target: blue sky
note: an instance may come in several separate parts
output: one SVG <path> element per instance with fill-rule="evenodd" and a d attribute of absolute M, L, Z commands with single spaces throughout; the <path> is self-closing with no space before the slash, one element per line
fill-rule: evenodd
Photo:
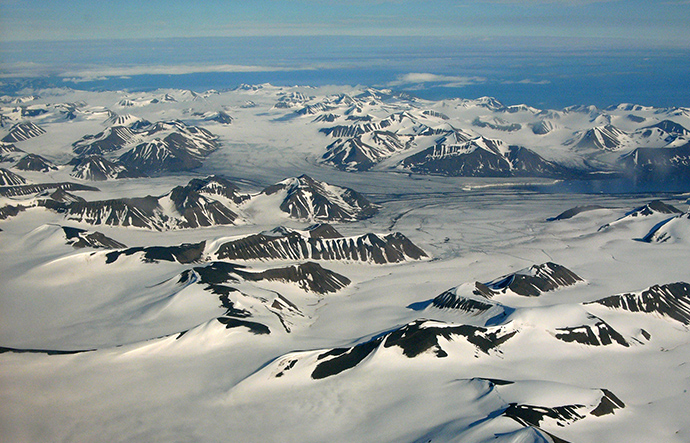
<path fill-rule="evenodd" d="M 65 40 L 237 36 L 350 35 L 387 36 L 441 36 L 471 38 L 492 37 L 551 37 L 609 39 L 625 40 L 637 45 L 690 46 L 690 0 L 629 0 L 625 1 L 607 0 L 479 0 L 461 1 L 439 0 L 374 0 L 366 1 L 308 0 L 196 1 L 130 0 L 108 1 L 78 0 L 66 1 L 44 0 L 0 0 L 0 40 L 7 42 L 33 40 Z"/>

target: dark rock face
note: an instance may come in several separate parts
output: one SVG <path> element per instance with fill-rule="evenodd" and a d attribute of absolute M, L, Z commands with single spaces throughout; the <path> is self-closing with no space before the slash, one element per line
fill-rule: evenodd
<path fill-rule="evenodd" d="M 90 156 L 76 159 L 74 169 L 70 175 L 78 179 L 97 181 L 104 181 L 110 179 L 115 179 L 145 177 L 145 174 L 135 170 L 131 170 L 118 162 L 112 162 L 99 155 L 90 155 Z"/>
<path fill-rule="evenodd" d="M 378 264 L 395 263 L 410 259 L 417 260 L 427 257 L 426 253 L 416 246 L 402 234 L 397 233 L 380 236 L 373 234 L 368 234 L 358 237 L 343 237 L 333 228 L 329 226 L 328 233 L 329 237 L 312 235 L 307 237 L 298 232 L 292 231 L 286 231 L 276 236 L 257 234 L 222 244 L 217 251 L 218 257 L 222 259 L 264 260 L 279 259 L 339 260 L 373 262 Z M 326 231 L 325 227 L 320 231 Z"/>
<path fill-rule="evenodd" d="M 477 292 L 482 295 L 489 298 L 500 293 L 505 293 L 508 289 L 519 295 L 532 297 L 538 296 L 543 292 L 547 292 L 561 287 L 573 285 L 583 280 L 574 273 L 563 266 L 550 262 L 539 265 L 534 265 L 526 270 L 504 276 L 498 279 L 483 285 L 477 284 Z"/>
<path fill-rule="evenodd" d="M 368 218 L 378 212 L 378 208 L 362 195 L 352 189 L 330 185 L 324 182 L 319 182 L 305 175 L 295 178 L 287 179 L 277 184 L 270 186 L 261 192 L 266 195 L 271 195 L 281 191 L 286 191 L 287 195 L 280 205 L 280 209 L 296 219 L 315 219 L 323 221 L 337 221 L 341 222 L 358 220 Z"/>
<path fill-rule="evenodd" d="M 349 285 L 351 282 L 348 278 L 344 276 L 323 268 L 319 264 L 312 262 L 307 262 L 302 264 L 281 268 L 275 268 L 257 273 L 249 273 L 237 270 L 237 274 L 246 280 L 251 281 L 260 281 L 264 280 L 290 282 L 297 283 L 303 290 L 321 294 L 332 293 L 337 291 Z"/>
<path fill-rule="evenodd" d="M 685 325 L 690 325 L 690 284 L 682 282 L 661 285 L 655 285 L 639 293 L 631 293 L 611 296 L 587 304 L 599 304 L 614 309 L 618 309 L 632 312 L 651 313 L 656 314 L 673 319 Z"/>
<path fill-rule="evenodd" d="M 0 207 L 0 221 L 17 215 L 21 212 L 26 210 L 26 207 L 19 205 L 15 206 L 11 205 L 8 205 Z"/>
<path fill-rule="evenodd" d="M 589 205 L 585 206 L 578 206 L 567 210 L 563 212 L 555 217 L 548 218 L 547 221 L 555 221 L 569 219 L 581 213 L 599 209 L 605 209 L 604 207 L 597 205 Z"/>
<path fill-rule="evenodd" d="M 586 345 L 593 346 L 605 346 L 613 344 L 614 342 L 622 346 L 626 347 L 630 346 L 623 336 L 604 321 L 594 315 L 589 315 L 588 318 L 593 321 L 593 324 L 587 324 L 578 326 L 561 328 L 556 328 L 556 332 L 555 337 L 560 340 L 567 342 L 575 342 Z"/>
<path fill-rule="evenodd" d="M 22 123 L 18 123 L 12 126 L 9 132 L 6 136 L 2 138 L 2 142 L 6 142 L 11 143 L 18 142 L 30 139 L 41 135 L 47 132 L 39 126 L 32 122 L 24 122 Z"/>
<path fill-rule="evenodd" d="M 142 261 L 151 263 L 161 261 L 177 262 L 183 264 L 195 263 L 201 260 L 205 246 L 205 240 L 199 243 L 165 247 L 161 246 L 143 247 L 137 247 L 111 252 L 106 255 L 106 264 L 114 263 L 121 255 L 130 256 L 136 253 L 143 253 L 142 257 Z M 116 246 L 113 248 L 120 248 L 125 245 L 120 246 Z"/>
<path fill-rule="evenodd" d="M 0 186 L 12 186 L 24 184 L 26 183 L 26 179 L 17 174 L 16 174 L 9 170 L 0 167 Z"/>
<path fill-rule="evenodd" d="M 28 154 L 20 159 L 19 162 L 14 166 L 18 169 L 28 171 L 48 172 L 52 170 L 58 170 L 50 161 L 46 159 L 41 156 L 34 154 Z"/>
<path fill-rule="evenodd" d="M 77 228 L 63 226 L 62 229 L 67 239 L 67 243 L 76 248 L 83 248 L 88 247 L 95 248 L 116 249 L 125 248 L 127 246 L 110 238 L 99 232 L 91 232 Z"/>
<path fill-rule="evenodd" d="M 423 320 L 418 320 L 382 336 L 357 345 L 351 348 L 337 348 L 326 352 L 318 356 L 319 362 L 310 376 L 314 379 L 320 379 L 335 375 L 356 366 L 381 345 L 385 348 L 400 347 L 404 356 L 413 358 L 430 350 L 440 359 L 448 355 L 440 346 L 438 339 L 452 340 L 461 337 L 475 346 L 477 350 L 488 354 L 490 350 L 495 349 L 515 335 L 516 331 L 506 332 L 498 328 L 490 329 L 466 325 L 455 326 Z"/>
<path fill-rule="evenodd" d="M 243 327 L 247 328 L 250 332 L 256 335 L 266 335 L 270 334 L 270 329 L 266 325 L 256 322 L 238 319 L 236 318 L 223 316 L 216 319 L 221 323 L 225 325 L 227 329 L 239 327 Z"/>

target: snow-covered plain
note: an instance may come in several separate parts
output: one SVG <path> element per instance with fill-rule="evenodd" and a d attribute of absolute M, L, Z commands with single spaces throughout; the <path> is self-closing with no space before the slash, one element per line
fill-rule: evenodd
<path fill-rule="evenodd" d="M 4 135 L 12 124 L 29 119 L 47 132 L 14 144 L 20 149 L 43 156 L 59 167 L 47 172 L 17 170 L 10 161 L 1 164 L 33 183 L 73 182 L 98 187 L 101 191 L 69 191 L 87 200 L 163 195 L 195 178 L 221 173 L 253 198 L 234 207 L 241 215 L 236 224 L 162 231 L 74 222 L 61 213 L 33 206 L 37 196 L 0 197 L 1 206 L 23 204 L 29 208 L 0 222 L 0 346 L 13 349 L 0 354 L 0 431 L 3 441 L 314 441 L 395 441 L 530 442 L 563 440 L 573 442 L 689 442 L 690 337 L 687 324 L 659 313 L 632 312 L 589 303 L 617 294 L 637 293 L 656 285 L 690 281 L 690 241 L 687 216 L 658 212 L 632 217 L 628 214 L 658 198 L 687 214 L 689 193 L 588 194 L 541 192 L 537 186 L 558 182 L 549 178 L 469 178 L 411 174 L 400 165 L 403 158 L 434 145 L 434 135 L 424 135 L 421 121 L 527 147 L 546 159 L 577 168 L 586 160 L 609 166 L 638 146 L 659 148 L 687 142 L 682 134 L 663 142 L 658 136 L 647 146 L 640 129 L 668 119 L 690 128 L 690 114 L 684 107 L 664 110 L 627 105 L 608 110 L 588 108 L 544 112 L 524 106 L 501 111 L 492 100 L 425 102 L 354 88 L 281 88 L 266 85 L 225 92 L 158 91 L 154 93 L 41 91 L 38 97 L 19 102 L 3 99 Z M 345 236 L 401 232 L 430 256 L 385 265 L 343 260 L 319 261 L 320 266 L 350 279 L 350 284 L 334 292 L 316 293 L 282 280 L 232 281 L 234 308 L 252 312 L 248 320 L 268 326 L 270 334 L 258 333 L 246 324 L 232 328 L 218 320 L 228 309 L 219 296 L 198 283 L 181 284 L 183 272 L 208 265 L 222 242 L 284 226 L 302 231 L 318 220 L 292 218 L 278 209 L 280 195 L 259 194 L 265 187 L 302 174 L 361 192 L 381 208 L 372 218 L 332 224 Z M 178 119 L 219 135 L 220 148 L 208 156 L 198 170 L 90 183 L 71 176 L 72 143 L 113 123 L 113 113 L 157 122 Z M 492 280 L 546 262 L 559 263 L 583 280 L 530 298 L 506 291 L 489 300 L 507 308 L 504 318 L 430 306 L 426 303 L 450 288 Z M 349 111 L 379 119 L 407 110 L 420 121 L 406 122 L 404 115 L 385 128 L 409 143 L 403 152 L 390 152 L 367 172 L 352 172 L 321 161 L 333 137 L 318 130 L 345 123 Z M 206 242 L 200 262 L 144 261 L 140 252 L 121 256 L 108 264 L 107 249 L 76 249 L 67 244 L 62 226 L 97 231 L 129 247 L 168 246 Z M 460 333 L 426 336 L 414 345 L 430 344 L 415 355 L 400 343 L 418 333 L 464 325 L 506 335 L 505 340 L 485 350 Z M 595 345 L 557 338 L 568 328 L 601 327 L 601 320 L 624 340 Z M 613 124 L 625 133 L 615 150 L 579 142 L 588 129 Z M 234 260 L 252 273 L 302 263 L 288 260 Z M 346 355 L 360 355 L 336 373 L 323 376 L 323 363 Z M 642 241 L 653 228 L 672 217 L 662 241 Z M 69 120 L 56 110 L 61 103 L 76 103 L 76 118 Z M 204 118 L 221 110 L 233 117 L 229 125 Z M 546 221 L 573 207 L 589 207 L 570 218 Z M 362 112 L 354 111 L 347 98 L 365 93 Z M 550 121 L 547 135 L 537 135 L 530 126 L 545 119 Z M 609 391 L 617 406 L 602 415 L 599 411 Z M 524 419 L 514 415 L 521 410 L 541 411 L 545 417 Z M 474 120 L 521 129 L 504 130 L 473 124 Z M 48 111 L 27 117 L 21 106 Z M 316 117 L 336 114 L 335 124 Z M 688 311 L 687 296 L 679 311 Z"/>

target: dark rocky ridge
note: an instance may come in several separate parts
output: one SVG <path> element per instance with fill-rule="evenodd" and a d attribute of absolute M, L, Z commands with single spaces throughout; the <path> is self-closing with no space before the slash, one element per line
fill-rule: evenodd
<path fill-rule="evenodd" d="M 143 253 L 141 258 L 143 262 L 153 263 L 159 261 L 177 262 L 183 264 L 195 263 L 201 261 L 202 256 L 205 248 L 205 241 L 191 244 L 187 243 L 177 246 L 167 246 L 135 247 L 111 252 L 106 254 L 106 264 L 115 263 L 121 255 L 130 256 L 139 253 Z"/>
<path fill-rule="evenodd" d="M 126 245 L 106 236 L 100 232 L 91 232 L 78 228 L 63 226 L 62 228 L 68 243 L 69 244 L 76 248 L 86 248 L 84 247 L 98 248 L 115 249 L 126 248 Z"/>
<path fill-rule="evenodd" d="M 200 267 L 194 267 L 192 271 L 185 271 L 180 278 L 180 281 L 189 281 L 193 278 L 191 272 L 198 276 L 197 282 L 210 285 L 208 289 L 212 290 L 218 285 L 228 282 L 237 282 L 241 280 L 256 282 L 263 281 L 278 281 L 288 283 L 296 283 L 303 290 L 321 294 L 336 292 L 350 284 L 350 280 L 346 277 L 324 268 L 313 262 L 308 262 L 296 265 L 279 268 L 273 268 L 258 272 L 248 271 L 245 266 L 226 262 L 213 262 L 206 266 Z"/>
<path fill-rule="evenodd" d="M 563 212 L 555 217 L 548 218 L 547 221 L 555 221 L 569 219 L 583 212 L 593 211 L 591 210 L 607 209 L 603 207 L 598 205 L 587 205 L 585 206 L 578 206 L 567 210 Z"/>
<path fill-rule="evenodd" d="M 21 185 L 26 183 L 26 179 L 19 175 L 11 171 L 4 168 L 0 168 L 0 186 L 12 186 Z"/>
<path fill-rule="evenodd" d="M 649 313 L 656 314 L 673 319 L 685 325 L 690 325 L 690 284 L 683 282 L 661 285 L 655 285 L 645 290 L 638 293 L 629 293 L 607 297 L 587 304 L 599 304 L 612 309 L 618 309 L 632 312 Z"/>
<path fill-rule="evenodd" d="M 543 292 L 547 292 L 561 287 L 573 285 L 583 280 L 574 273 L 563 266 L 552 262 L 548 262 L 540 265 L 534 265 L 526 270 L 504 276 L 498 279 L 488 283 L 476 285 L 476 294 L 490 298 L 500 293 L 504 293 L 509 290 L 519 295 L 532 297 L 538 296 Z"/>
<path fill-rule="evenodd" d="M 6 136 L 2 138 L 2 142 L 6 142 L 11 143 L 18 142 L 30 139 L 41 135 L 47 133 L 44 129 L 32 122 L 24 122 L 15 124 L 11 127 L 9 132 Z"/>
<path fill-rule="evenodd" d="M 490 350 L 495 349 L 515 335 L 517 331 L 506 332 L 499 328 L 491 329 L 466 325 L 456 326 L 423 320 L 417 320 L 385 334 L 350 348 L 336 348 L 319 355 L 317 364 L 311 375 L 312 379 L 320 379 L 332 376 L 356 366 L 381 345 L 385 348 L 400 347 L 404 356 L 413 358 L 430 350 L 440 359 L 448 355 L 440 346 L 438 339 L 452 340 L 462 337 L 477 348 L 477 350 L 488 354 Z"/>
<path fill-rule="evenodd" d="M 37 194 L 52 189 L 59 189 L 73 191 L 99 191 L 99 189 L 94 187 L 75 183 L 65 182 L 60 182 L 57 183 L 30 184 L 4 187 L 0 187 L 0 196 L 6 197 L 27 196 L 25 195 Z"/>
<path fill-rule="evenodd" d="M 567 342 L 575 342 L 586 345 L 593 346 L 606 346 L 615 343 L 628 348 L 630 345 L 621 334 L 614 329 L 603 320 L 590 314 L 588 319 L 593 321 L 593 324 L 588 324 L 570 327 L 556 328 L 556 332 L 555 337 L 560 340 Z"/>
<path fill-rule="evenodd" d="M 48 172 L 53 170 L 57 170 L 57 167 L 53 165 L 53 163 L 41 156 L 36 154 L 27 154 L 19 160 L 15 166 L 19 170 L 29 171 Z"/>
<path fill-rule="evenodd" d="M 398 232 L 381 236 L 374 234 L 368 234 L 358 237 L 343 237 L 333 228 L 327 225 L 320 225 L 320 228 L 313 229 L 308 237 L 296 231 L 282 230 L 274 235 L 256 234 L 236 240 L 222 244 L 216 253 L 220 259 L 266 260 L 279 259 L 300 260 L 304 259 L 315 260 L 333 260 L 373 262 L 379 264 L 403 262 L 409 259 L 418 260 L 427 257 L 426 253 L 415 245 L 406 237 Z"/>

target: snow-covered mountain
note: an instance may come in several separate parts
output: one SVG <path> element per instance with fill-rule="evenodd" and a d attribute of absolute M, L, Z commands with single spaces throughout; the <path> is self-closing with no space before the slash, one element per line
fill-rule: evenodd
<path fill-rule="evenodd" d="M 10 128 L 9 133 L 2 138 L 2 142 L 11 143 L 24 141 L 45 134 L 45 130 L 33 122 L 29 121 L 15 124 Z"/>
<path fill-rule="evenodd" d="M 459 144 L 447 144 L 445 139 L 434 146 L 404 159 L 402 163 L 403 168 L 415 172 L 438 174 L 453 176 L 490 177 L 529 176 L 538 177 L 561 177 L 574 174 L 565 167 L 544 159 L 535 152 L 520 146 L 509 146 L 501 140 L 479 137 Z"/>
<path fill-rule="evenodd" d="M 312 225 L 304 232 L 281 227 L 270 231 L 244 237 L 221 244 L 216 253 L 219 259 L 240 260 L 313 260 L 376 263 L 376 264 L 395 263 L 426 258 L 427 254 L 403 235 L 398 233 L 384 235 L 370 234 L 353 237 L 344 237 L 332 226 L 326 224 Z"/>
<path fill-rule="evenodd" d="M 0 168 L 0 186 L 11 186 L 24 184 L 26 183 L 26 179 L 19 175 L 11 171 L 4 168 Z"/>
<path fill-rule="evenodd" d="M 12 125 L 30 122 L 46 134 L 14 142 L 0 142 L 0 374 L 3 441 L 115 441 L 124 440 L 255 441 L 375 441 L 550 442 L 569 441 L 677 443 L 688 440 L 690 290 L 687 270 L 689 229 L 686 160 L 690 121 L 687 109 L 624 104 L 604 109 L 586 105 L 557 110 L 504 104 L 493 98 L 425 100 L 389 90 L 355 87 L 286 87 L 266 84 L 205 93 L 182 90 L 88 92 L 68 89 L 38 91 L 27 97 L 0 97 L 0 137 L 8 136 Z M 40 164 L 23 171 L 16 162 L 28 154 Z M 95 188 L 83 183 L 101 179 Z"/>
<path fill-rule="evenodd" d="M 315 180 L 305 174 L 295 178 L 289 178 L 264 189 L 257 198 L 277 196 L 280 200 L 279 208 L 292 218 L 328 222 L 339 221 L 337 222 L 353 221 L 373 216 L 378 210 L 377 206 L 373 204 L 365 197 L 352 189 L 337 186 Z"/>

